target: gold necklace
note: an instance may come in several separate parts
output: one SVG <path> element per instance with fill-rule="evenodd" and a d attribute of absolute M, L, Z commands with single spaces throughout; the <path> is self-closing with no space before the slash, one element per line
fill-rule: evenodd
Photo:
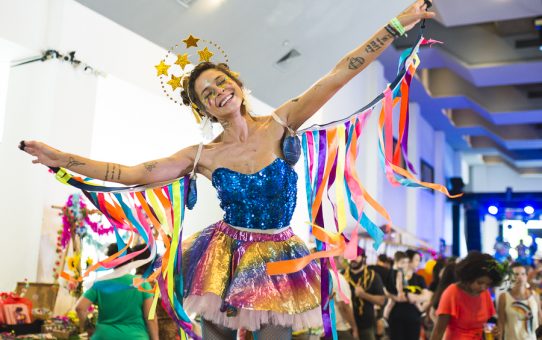
<path fill-rule="evenodd" d="M 354 282 L 351 276 L 350 269 L 345 272 L 344 276 L 348 283 L 355 287 L 353 288 L 360 287 L 365 290 L 371 285 L 374 279 L 375 272 L 365 267 L 363 270 L 363 275 L 359 278 L 357 282 Z M 363 310 L 364 302 L 362 298 L 356 296 L 354 291 L 354 296 L 358 298 L 359 304 L 358 312 L 360 316 L 363 315 Z M 363 285 L 361 281 L 362 277 L 364 280 Z"/>

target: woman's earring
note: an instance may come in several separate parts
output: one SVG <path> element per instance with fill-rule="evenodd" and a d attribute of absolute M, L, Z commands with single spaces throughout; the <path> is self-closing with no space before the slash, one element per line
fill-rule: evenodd
<path fill-rule="evenodd" d="M 202 121 L 200 125 L 201 132 L 204 139 L 207 140 L 211 140 L 213 137 L 213 131 L 211 117 L 210 119 L 209 115 L 205 114 L 205 116 Z"/>

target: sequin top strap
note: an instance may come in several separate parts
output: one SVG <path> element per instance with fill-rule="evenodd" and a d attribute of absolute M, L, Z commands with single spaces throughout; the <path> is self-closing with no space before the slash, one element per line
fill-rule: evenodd
<path fill-rule="evenodd" d="M 274 111 L 270 114 L 272 114 L 272 116 L 276 122 L 287 129 L 292 136 L 295 135 L 295 131 L 288 126 L 286 122 L 284 122 Z"/>
<path fill-rule="evenodd" d="M 199 144 L 198 148 L 194 162 L 193 168 L 191 173 L 190 174 L 190 178 L 193 178 L 195 175 L 195 173 L 198 161 L 199 161 L 203 147 L 203 141 Z"/>

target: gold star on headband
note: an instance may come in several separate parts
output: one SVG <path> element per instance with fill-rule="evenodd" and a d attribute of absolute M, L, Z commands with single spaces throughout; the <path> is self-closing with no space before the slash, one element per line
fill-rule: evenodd
<path fill-rule="evenodd" d="M 175 75 L 171 75 L 171 79 L 166 83 L 172 87 L 172 91 L 174 91 L 181 86 L 181 81 L 182 77 L 176 77 Z"/>
<path fill-rule="evenodd" d="M 186 48 L 193 47 L 198 47 L 197 44 L 197 42 L 201 39 L 196 38 L 191 35 L 186 39 L 182 41 L 186 44 Z"/>
<path fill-rule="evenodd" d="M 177 55 L 177 59 L 175 62 L 175 64 L 179 65 L 183 71 L 186 66 L 187 65 L 191 63 L 188 58 L 188 54 L 184 53 L 186 54 L 179 54 Z"/>
<path fill-rule="evenodd" d="M 190 76 L 188 69 L 188 65 L 196 67 L 198 63 L 212 61 L 211 58 L 219 58 L 221 62 L 228 63 L 228 57 L 224 50 L 216 43 L 210 40 L 200 39 L 190 34 L 188 37 L 168 49 L 167 54 L 162 59 L 159 64 L 155 66 L 160 83 L 162 92 L 175 104 L 184 105 L 184 103 L 181 95 L 181 91 L 177 91 L 178 88 L 182 89 L 183 79 Z M 198 53 L 199 57 L 199 62 L 195 62 L 196 57 L 194 55 L 190 56 L 191 52 L 187 52 L 191 47 L 195 47 L 195 49 Z M 196 111 L 196 118 L 199 119 L 199 115 Z M 187 45 L 185 50 L 183 44 Z M 191 108 L 195 110 L 194 104 Z M 176 68 L 177 64 L 181 68 Z"/>
<path fill-rule="evenodd" d="M 211 57 L 214 55 L 213 53 L 209 51 L 207 47 L 206 46 L 203 50 L 199 50 L 198 53 L 200 57 L 199 62 L 203 62 L 204 61 L 209 62 Z"/>
<path fill-rule="evenodd" d="M 164 63 L 164 60 L 162 60 L 161 59 L 160 64 L 154 66 L 157 70 L 157 76 L 163 75 L 167 76 L 168 74 L 168 70 L 170 66 Z"/>

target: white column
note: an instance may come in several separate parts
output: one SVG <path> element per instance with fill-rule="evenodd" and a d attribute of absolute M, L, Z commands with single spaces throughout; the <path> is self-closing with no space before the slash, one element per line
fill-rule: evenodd
<path fill-rule="evenodd" d="M 430 243 L 436 249 L 438 249 L 439 241 L 444 235 L 445 220 L 446 196 L 438 192 L 434 192 L 434 213 L 433 228 L 429 231 L 431 232 Z M 443 131 L 435 131 L 434 136 L 434 169 L 435 183 L 446 186 L 446 180 L 444 172 L 444 165 L 446 152 L 445 148 L 446 146 L 445 135 Z"/>

